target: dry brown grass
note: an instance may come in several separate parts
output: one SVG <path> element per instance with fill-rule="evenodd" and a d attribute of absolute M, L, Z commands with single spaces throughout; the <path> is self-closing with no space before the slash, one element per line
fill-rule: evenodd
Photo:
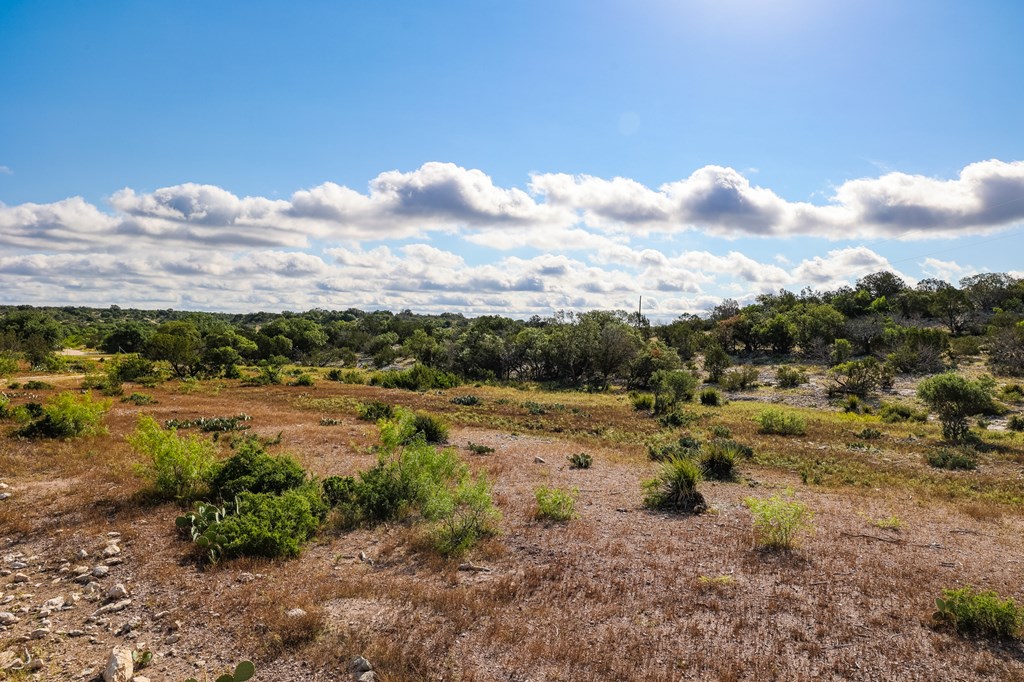
<path fill-rule="evenodd" d="M 685 517 L 643 510 L 639 483 L 653 472 L 642 442 L 661 429 L 655 420 L 636 414 L 623 395 L 548 394 L 486 387 L 420 394 L 322 382 L 313 387 L 242 388 L 229 383 L 182 393 L 172 385 L 149 390 L 160 402 L 146 407 L 118 404 L 106 419 L 111 435 L 66 442 L 4 440 L 0 466 L 18 496 L 0 505 L 0 527 L 11 548 L 66 557 L 83 545 L 92 551 L 110 529 L 123 533 L 133 597 L 146 614 L 168 609 L 182 624 L 178 656 L 157 658 L 153 675 L 175 680 L 195 673 L 196 658 L 211 672 L 252 656 L 262 680 L 331 680 L 340 678 L 351 655 L 362 654 L 372 660 L 385 680 L 470 680 L 1021 679 L 1024 667 L 1019 649 L 968 640 L 929 627 L 933 600 L 943 588 L 972 584 L 1021 599 L 1018 558 L 1024 548 L 1019 479 L 1008 475 L 1024 448 L 1007 438 L 976 473 L 935 472 L 922 463 L 922 448 L 938 439 L 934 425 L 883 425 L 873 419 L 807 410 L 808 434 L 797 438 L 759 435 L 752 418 L 763 405 L 737 402 L 718 409 L 691 407 L 698 419 L 684 430 L 708 438 L 714 425 L 727 426 L 735 439 L 755 447 L 756 458 L 739 466 L 744 482 L 701 485 L 712 511 Z M 496 448 L 492 455 L 461 454 L 470 466 L 491 476 L 504 531 L 475 549 L 468 559 L 487 571 L 465 571 L 426 548 L 415 525 L 399 524 L 324 534 L 294 561 L 235 561 L 204 569 L 173 529 L 174 504 L 147 505 L 132 467 L 137 458 L 124 441 L 140 412 L 162 420 L 249 413 L 253 433 L 275 438 L 316 475 L 352 474 L 373 464 L 374 425 L 355 419 L 354 404 L 372 398 L 444 414 L 453 422 L 452 444 L 481 443 Z M 816 531 L 789 555 L 754 551 L 745 496 L 768 496 L 789 488 L 815 512 Z M 579 490 L 578 519 L 563 526 L 532 522 L 533 490 L 540 485 Z M 82 640 L 65 640 L 61 654 L 80 667 L 95 656 Z M 565 456 L 585 448 L 594 457 L 593 469 L 570 470 Z M 868 424 L 884 433 L 865 450 L 847 447 Z M 480 407 L 452 405 L 452 394 L 480 394 Z M 898 516 L 900 532 L 887 531 L 864 520 Z M 524 402 L 566 406 L 533 416 Z M 321 415 L 341 419 L 338 426 L 319 427 Z M 306 616 L 287 617 L 291 608 L 302 608 Z M 102 633 L 103 646 L 114 644 L 113 634 Z"/>

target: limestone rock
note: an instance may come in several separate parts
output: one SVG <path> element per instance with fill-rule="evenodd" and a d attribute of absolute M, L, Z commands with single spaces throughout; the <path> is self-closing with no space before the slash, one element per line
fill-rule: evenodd
<path fill-rule="evenodd" d="M 103 673 L 102 678 L 104 682 L 128 682 L 132 679 L 134 672 L 134 665 L 132 657 L 132 650 L 127 647 L 114 647 L 111 653 Z"/>

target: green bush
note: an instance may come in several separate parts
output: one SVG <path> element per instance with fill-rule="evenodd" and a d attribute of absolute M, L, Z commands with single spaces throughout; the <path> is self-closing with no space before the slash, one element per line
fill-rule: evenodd
<path fill-rule="evenodd" d="M 386 388 L 398 388 L 407 390 L 418 391 L 455 388 L 461 383 L 456 375 L 431 368 L 420 363 L 407 370 L 394 370 L 378 372 L 371 377 L 370 384 Z"/>
<path fill-rule="evenodd" d="M 8 376 L 13 374 L 18 371 L 19 365 L 17 357 L 14 353 L 8 351 L 0 352 L 0 377 Z"/>
<path fill-rule="evenodd" d="M 1024 622 L 1024 610 L 1017 606 L 1012 598 L 1002 599 L 995 591 L 977 591 L 972 586 L 959 589 L 943 589 L 943 597 L 936 599 L 937 610 L 934 615 L 935 622 L 950 627 L 959 633 L 998 639 L 1007 639 L 1017 637 Z"/>
<path fill-rule="evenodd" d="M 247 438 L 238 443 L 236 453 L 221 464 L 211 479 L 210 484 L 214 494 L 221 499 L 230 500 L 243 492 L 279 494 L 302 485 L 306 482 L 306 471 L 289 456 L 275 456 L 266 452 L 265 448 L 257 438 Z"/>
<path fill-rule="evenodd" d="M 196 435 L 190 435 L 186 438 L 179 437 L 175 430 L 163 430 L 152 417 L 140 415 L 135 432 L 126 439 L 136 451 L 148 457 L 148 461 L 138 466 L 137 471 L 151 482 L 153 492 L 160 499 L 184 501 L 195 499 L 206 492 L 210 478 L 216 467 L 215 447 L 211 442 Z"/>
<path fill-rule="evenodd" d="M 467 449 L 474 454 L 479 455 L 487 455 L 496 452 L 494 448 L 486 445 L 474 443 L 470 440 L 467 445 Z"/>
<path fill-rule="evenodd" d="M 801 502 L 777 495 L 767 499 L 747 498 L 743 503 L 752 511 L 755 545 L 770 550 L 788 550 L 794 546 L 800 533 L 811 528 L 813 513 Z"/>
<path fill-rule="evenodd" d="M 571 469 L 587 469 L 591 468 L 593 461 L 592 456 L 585 452 L 570 454 L 567 458 Z"/>
<path fill-rule="evenodd" d="M 217 524 L 215 531 L 220 538 L 220 554 L 226 558 L 243 556 L 266 557 L 294 557 L 300 553 L 302 545 L 314 535 L 326 516 L 327 507 L 316 484 L 307 484 L 300 487 L 289 489 L 280 494 L 242 492 L 238 494 L 237 513 L 229 515 Z"/>
<path fill-rule="evenodd" d="M 424 516 L 433 523 L 431 534 L 434 547 L 442 555 L 448 557 L 460 556 L 470 549 L 479 539 L 496 534 L 500 514 L 494 506 L 489 482 L 484 475 L 474 479 L 463 473 L 461 479 L 453 489 L 449 486 L 439 489 L 424 507 Z"/>
<path fill-rule="evenodd" d="M 696 488 L 701 478 L 701 472 L 694 460 L 683 457 L 676 457 L 663 462 L 657 476 L 643 483 L 645 506 L 656 509 L 663 509 L 686 513 L 699 513 L 707 508 L 703 496 Z"/>
<path fill-rule="evenodd" d="M 864 397 L 880 388 L 886 388 L 891 386 L 893 381 L 893 374 L 891 368 L 881 363 L 873 357 L 845 362 L 833 367 L 829 373 L 830 382 L 829 391 L 830 395 L 844 394 Z"/>
<path fill-rule="evenodd" d="M 315 385 L 314 377 L 307 373 L 303 373 L 298 375 L 292 384 L 292 385 L 306 387 L 311 387 Z"/>
<path fill-rule="evenodd" d="M 357 415 L 359 419 L 375 422 L 382 419 L 392 419 L 395 413 L 395 409 L 392 405 L 382 401 L 373 400 L 359 405 L 357 409 Z"/>
<path fill-rule="evenodd" d="M 1024 386 L 1014 383 L 1016 384 L 1006 384 L 1000 389 L 999 396 L 1001 400 L 1008 402 L 1024 402 Z"/>
<path fill-rule="evenodd" d="M 699 400 L 702 405 L 707 406 L 719 406 L 721 403 L 721 397 L 718 391 L 712 388 L 704 388 L 699 395 Z"/>
<path fill-rule="evenodd" d="M 879 415 L 883 422 L 890 423 L 898 423 L 910 421 L 923 422 L 927 421 L 927 413 L 920 410 L 916 410 L 911 406 L 903 403 L 883 402 L 879 410 Z"/>
<path fill-rule="evenodd" d="M 477 396 L 468 394 L 454 397 L 449 401 L 453 404 L 465 406 L 473 406 L 478 405 L 482 402 Z"/>
<path fill-rule="evenodd" d="M 883 435 L 881 431 L 870 427 L 867 427 L 855 434 L 855 436 L 862 439 L 869 440 L 880 438 Z"/>
<path fill-rule="evenodd" d="M 780 366 L 776 372 L 776 381 L 779 388 L 794 388 L 809 382 L 808 375 L 800 369 L 786 366 Z"/>
<path fill-rule="evenodd" d="M 24 387 L 27 390 L 50 390 L 54 388 L 54 385 L 40 380 L 30 380 L 25 382 Z"/>
<path fill-rule="evenodd" d="M 926 460 L 929 465 L 935 468 L 950 470 L 973 470 L 977 468 L 978 462 L 975 454 L 971 449 L 940 448 L 932 452 L 929 452 L 926 456 Z"/>
<path fill-rule="evenodd" d="M 447 424 L 439 417 L 424 413 L 416 413 L 411 420 L 402 420 L 408 425 L 403 439 L 403 443 L 408 443 L 415 439 L 420 438 L 431 444 L 442 444 L 448 442 L 449 430 Z"/>
<path fill-rule="evenodd" d="M 322 480 L 321 487 L 324 499 L 328 504 L 332 508 L 344 503 L 351 502 L 355 496 L 356 484 L 356 479 L 352 476 L 329 476 Z"/>
<path fill-rule="evenodd" d="M 655 404 L 655 395 L 648 393 L 631 393 L 630 398 L 633 409 L 637 411 L 653 411 Z"/>
<path fill-rule="evenodd" d="M 221 417 L 201 417 L 193 419 L 170 419 L 165 422 L 165 428 L 184 429 L 198 428 L 204 432 L 219 432 L 242 431 L 249 429 L 245 422 L 251 421 L 252 417 L 244 413 L 238 415 Z"/>
<path fill-rule="evenodd" d="M 153 361 L 136 354 L 118 355 L 107 366 L 107 376 L 113 383 L 132 382 L 145 383 L 159 381 L 159 374 Z"/>
<path fill-rule="evenodd" d="M 955 373 L 950 372 L 931 377 L 921 382 L 917 389 L 917 396 L 938 414 L 942 427 L 943 437 L 949 441 L 960 442 L 966 441 L 969 433 L 968 418 L 973 415 L 991 412 L 994 408 L 992 396 L 994 385 L 990 378 L 971 380 Z"/>
<path fill-rule="evenodd" d="M 111 405 L 110 400 L 94 400 L 89 392 L 79 395 L 69 392 L 65 392 L 53 397 L 33 420 L 18 430 L 17 435 L 28 438 L 69 438 L 107 433 L 101 421 Z"/>
<path fill-rule="evenodd" d="M 747 388 L 756 387 L 759 377 L 759 373 L 756 367 L 747 365 L 725 372 L 719 381 L 719 385 L 723 390 L 730 391 L 746 390 Z"/>
<path fill-rule="evenodd" d="M 745 454 L 741 446 L 732 441 L 717 438 L 702 445 L 699 452 L 698 461 L 704 479 L 723 481 L 731 481 L 736 479 L 736 460 Z"/>
<path fill-rule="evenodd" d="M 1012 431 L 1020 432 L 1024 431 L 1024 416 L 1020 415 L 1013 415 L 1009 417 L 1007 424 L 1007 428 Z"/>
<path fill-rule="evenodd" d="M 135 392 L 122 398 L 120 402 L 131 403 L 139 406 L 155 404 L 156 402 L 151 395 Z"/>
<path fill-rule="evenodd" d="M 650 459 L 663 462 L 673 459 L 695 457 L 701 446 L 701 442 L 687 433 L 676 439 L 667 439 L 657 436 L 650 439 L 647 444 L 647 449 Z"/>
<path fill-rule="evenodd" d="M 669 413 L 681 402 L 688 402 L 693 398 L 698 382 L 697 377 L 685 370 L 658 370 L 651 375 L 651 381 L 654 388 L 655 402 L 655 413 L 662 415 Z"/>
<path fill-rule="evenodd" d="M 759 432 L 765 434 L 790 435 L 806 435 L 806 420 L 798 414 L 774 409 L 765 409 L 755 419 L 759 426 Z"/>
<path fill-rule="evenodd" d="M 696 414 L 688 412 L 683 409 L 675 409 L 665 414 L 661 415 L 658 419 L 660 425 L 666 428 L 674 428 L 687 426 L 698 419 Z"/>
<path fill-rule="evenodd" d="M 568 521 L 575 517 L 575 504 L 578 497 L 578 489 L 570 491 L 542 486 L 535 489 L 536 508 L 534 514 L 535 519 L 559 522 Z"/>

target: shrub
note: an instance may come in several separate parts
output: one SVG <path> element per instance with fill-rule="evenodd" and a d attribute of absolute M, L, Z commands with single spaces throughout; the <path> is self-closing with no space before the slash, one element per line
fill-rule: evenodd
<path fill-rule="evenodd" d="M 305 373 L 298 375 L 292 385 L 306 387 L 311 387 L 315 385 L 314 379 L 311 374 Z"/>
<path fill-rule="evenodd" d="M 666 460 L 655 477 L 643 483 L 644 495 L 644 503 L 648 508 L 663 509 L 686 513 L 699 513 L 706 509 L 704 497 L 696 488 L 701 478 L 701 472 L 697 465 L 690 458 L 679 457 Z"/>
<path fill-rule="evenodd" d="M 654 409 L 655 401 L 655 395 L 648 393 L 630 393 L 630 399 L 634 410 L 639 411 L 651 411 Z"/>
<path fill-rule="evenodd" d="M 356 369 L 348 369 L 332 368 L 326 373 L 326 379 L 343 383 L 361 385 L 366 383 L 366 378 L 362 372 Z"/>
<path fill-rule="evenodd" d="M 882 436 L 882 432 L 876 429 L 870 427 L 866 427 L 855 435 L 857 437 L 862 439 L 869 440 L 880 438 Z"/>
<path fill-rule="evenodd" d="M 743 502 L 752 512 L 755 545 L 770 550 L 789 550 L 794 546 L 800 533 L 811 528 L 813 514 L 803 503 L 777 495 L 767 499 L 748 498 Z"/>
<path fill-rule="evenodd" d="M 139 406 L 146 405 L 155 404 L 155 401 L 151 395 L 135 392 L 121 399 L 122 402 L 131 403 Z"/>
<path fill-rule="evenodd" d="M 17 356 L 10 352 L 6 351 L 0 353 L 0 377 L 8 376 L 18 371 L 19 367 Z"/>
<path fill-rule="evenodd" d="M 666 440 L 656 437 L 651 439 L 647 445 L 649 458 L 655 461 L 667 461 L 676 458 L 694 457 L 700 448 L 700 441 L 687 434 L 677 439 Z"/>
<path fill-rule="evenodd" d="M 713 436 L 719 438 L 730 438 L 732 435 L 731 429 L 728 426 L 720 424 L 715 424 L 710 427 L 710 431 Z"/>
<path fill-rule="evenodd" d="M 25 382 L 24 387 L 27 390 L 50 390 L 54 388 L 54 385 L 40 380 L 30 380 Z"/>
<path fill-rule="evenodd" d="M 719 406 L 721 403 L 721 396 L 714 388 L 704 388 L 699 395 L 700 403 L 705 406 Z"/>
<path fill-rule="evenodd" d="M 110 380 L 116 383 L 127 382 L 143 382 L 156 381 L 159 377 L 154 362 L 139 355 L 117 355 L 107 367 L 107 375 Z"/>
<path fill-rule="evenodd" d="M 831 382 L 829 389 L 830 394 L 850 394 L 863 397 L 881 388 L 886 388 L 892 385 L 893 378 L 891 369 L 874 358 L 869 357 L 861 360 L 850 361 L 842 363 L 832 368 L 829 373 L 829 378 Z"/>
<path fill-rule="evenodd" d="M 951 355 L 955 358 L 969 358 L 978 356 L 981 352 L 982 348 L 982 337 L 972 336 L 964 336 L 949 339 L 949 350 Z"/>
<path fill-rule="evenodd" d="M 976 455 L 971 450 L 965 449 L 941 448 L 926 454 L 926 460 L 929 465 L 935 468 L 950 470 L 973 470 L 977 468 L 978 463 Z"/>
<path fill-rule="evenodd" d="M 935 622 L 950 627 L 959 633 L 975 635 L 990 638 L 1012 638 L 1017 636 L 1024 621 L 1024 610 L 1017 606 L 1012 598 L 1002 599 L 995 591 L 977 591 L 970 586 L 959 589 L 943 589 L 943 597 L 936 599 L 937 610 L 934 615 Z"/>
<path fill-rule="evenodd" d="M 780 366 L 776 372 L 776 382 L 779 388 L 794 388 L 800 385 L 808 383 L 809 379 L 807 374 L 799 369 L 786 366 Z"/>
<path fill-rule="evenodd" d="M 356 481 L 354 477 L 350 476 L 329 476 L 322 480 L 321 487 L 324 500 L 332 508 L 352 500 L 355 494 Z"/>
<path fill-rule="evenodd" d="M 593 461 L 592 456 L 585 452 L 571 454 L 567 458 L 571 469 L 587 469 L 591 468 Z"/>
<path fill-rule="evenodd" d="M 919 410 L 915 410 L 912 406 L 903 403 L 883 402 L 879 410 L 879 415 L 884 423 L 897 423 L 909 421 L 924 422 L 927 420 L 927 413 Z"/>
<path fill-rule="evenodd" d="M 536 508 L 533 516 L 539 520 L 548 520 L 558 522 L 568 521 L 575 517 L 575 503 L 578 497 L 578 489 L 570 491 L 542 486 L 535 489 Z"/>
<path fill-rule="evenodd" d="M 335 418 L 326 417 L 322 417 L 318 423 L 322 426 L 333 426 L 340 425 L 344 423 L 341 419 Z"/>
<path fill-rule="evenodd" d="M 34 419 L 17 431 L 17 435 L 29 438 L 69 438 L 81 436 L 104 434 L 106 430 L 102 423 L 103 417 L 112 404 L 109 400 L 94 400 L 89 392 L 82 395 L 65 392 L 55 396 L 40 410 L 39 414 L 33 415 Z"/>
<path fill-rule="evenodd" d="M 185 438 L 179 437 L 175 430 L 163 430 L 152 417 L 140 415 L 135 432 L 126 439 L 136 451 L 148 457 L 149 461 L 139 466 L 137 471 L 151 482 L 153 493 L 160 499 L 184 501 L 195 499 L 206 491 L 209 480 L 216 467 L 215 447 L 211 442 L 193 434 Z"/>
<path fill-rule="evenodd" d="M 261 442 L 256 438 L 246 438 L 238 444 L 236 453 L 222 463 L 217 469 L 210 482 L 214 494 L 221 499 L 230 500 L 244 492 L 278 494 L 303 485 L 306 480 L 306 471 L 289 456 L 275 456 L 267 453 Z"/>
<path fill-rule="evenodd" d="M 360 404 L 357 409 L 357 415 L 359 419 L 376 422 L 382 419 L 392 419 L 394 416 L 394 406 L 385 402 L 375 400 L 369 402 Z"/>
<path fill-rule="evenodd" d="M 1024 416 L 1018 415 L 1012 415 L 1008 420 L 1007 424 L 1007 428 L 1012 431 L 1016 431 L 1019 432 L 1024 431 Z"/>
<path fill-rule="evenodd" d="M 759 373 L 756 367 L 747 365 L 727 372 L 723 374 L 719 382 L 720 387 L 724 390 L 731 391 L 745 390 L 756 386 L 759 378 Z"/>
<path fill-rule="evenodd" d="M 735 480 L 736 476 L 735 466 L 737 457 L 742 455 L 742 450 L 733 441 L 715 440 L 704 444 L 701 448 L 698 457 L 699 464 L 703 477 L 710 480 L 727 481 Z"/>
<path fill-rule="evenodd" d="M 326 516 L 327 507 L 320 495 L 319 488 L 311 483 L 300 487 L 289 489 L 280 494 L 242 492 L 238 494 L 237 513 L 229 515 L 217 524 L 215 531 L 220 540 L 220 554 L 226 558 L 244 556 L 267 557 L 294 557 L 300 553 L 302 545 L 314 535 Z"/>
<path fill-rule="evenodd" d="M 470 549 L 479 539 L 495 534 L 500 514 L 494 506 L 489 482 L 484 475 L 473 480 L 464 474 L 454 490 L 443 488 L 435 494 L 424 508 L 424 515 L 433 522 L 432 538 L 435 549 L 445 557 L 460 556 Z"/>
<path fill-rule="evenodd" d="M 431 368 L 420 363 L 407 370 L 396 370 L 377 372 L 371 377 L 370 384 L 387 388 L 399 388 L 407 390 L 420 391 L 434 389 L 443 389 L 456 388 L 461 382 L 456 375 Z"/>
<path fill-rule="evenodd" d="M 789 413 L 776 409 L 765 409 L 755 419 L 759 426 L 759 432 L 765 434 L 790 435 L 804 435 L 806 431 L 806 420 L 797 413 Z"/>
<path fill-rule="evenodd" d="M 660 425 L 667 428 L 685 427 L 698 419 L 697 415 L 681 409 L 676 409 L 666 414 L 662 415 L 658 419 Z"/>
<path fill-rule="evenodd" d="M 668 414 L 678 403 L 688 401 L 693 398 L 699 380 L 687 370 L 658 370 L 652 374 L 651 381 L 654 387 L 655 403 L 655 414 Z"/>
<path fill-rule="evenodd" d="M 454 397 L 449 401 L 453 404 L 464 406 L 471 406 L 478 405 L 482 402 L 477 396 L 469 394 Z"/>
<path fill-rule="evenodd" d="M 251 421 L 252 417 L 244 413 L 238 415 L 221 417 L 201 417 L 193 419 L 172 419 L 165 422 L 165 428 L 184 429 L 198 428 L 204 432 L 218 432 L 241 431 L 249 429 L 243 422 Z"/>
<path fill-rule="evenodd" d="M 447 424 L 439 417 L 424 413 L 417 413 L 412 418 L 403 440 L 404 443 L 408 443 L 417 438 L 422 437 L 425 442 L 435 444 L 442 444 L 448 441 L 449 432 Z"/>
<path fill-rule="evenodd" d="M 917 389 L 917 396 L 938 414 L 942 426 L 943 438 L 955 442 L 966 441 L 969 431 L 968 418 L 979 413 L 990 411 L 994 408 L 992 397 L 993 384 L 990 379 L 970 380 L 955 373 L 950 372 L 931 377 L 921 382 Z"/>

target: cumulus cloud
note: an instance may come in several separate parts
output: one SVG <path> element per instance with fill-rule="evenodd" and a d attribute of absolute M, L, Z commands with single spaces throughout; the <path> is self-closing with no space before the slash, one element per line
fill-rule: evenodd
<path fill-rule="evenodd" d="M 424 236 L 433 232 L 456 234 L 477 244 L 499 249 L 592 250 L 627 241 L 629 236 L 694 230 L 725 238 L 811 235 L 836 240 L 883 236 L 905 239 L 947 238 L 1012 226 L 1024 222 L 1024 163 L 992 160 L 967 165 L 956 179 L 946 180 L 892 172 L 876 178 L 850 180 L 838 186 L 826 205 L 787 201 L 768 188 L 755 186 L 739 170 L 707 165 L 683 179 L 652 189 L 632 179 L 552 174 L 533 175 L 526 190 L 498 187 L 483 171 L 432 161 L 411 172 L 388 171 L 371 180 L 366 193 L 330 182 L 294 193 L 288 200 L 238 196 L 217 186 L 188 183 L 142 193 L 126 187 L 110 197 L 111 215 L 77 197 L 46 204 L 0 205 L 0 245 L 21 249 L 68 250 L 92 243 L 115 249 L 140 242 L 227 247 L 308 248 L 313 240 L 332 242 L 393 240 Z"/>

